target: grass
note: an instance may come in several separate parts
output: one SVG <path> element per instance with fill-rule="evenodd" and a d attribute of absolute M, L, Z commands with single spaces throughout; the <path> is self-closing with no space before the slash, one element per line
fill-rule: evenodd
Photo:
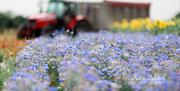
<path fill-rule="evenodd" d="M 3 88 L 5 84 L 5 82 L 11 75 L 15 70 L 15 63 L 14 59 L 16 58 L 12 57 L 7 59 L 4 58 L 2 53 L 0 53 L 0 61 L 1 59 L 0 64 L 0 91 L 2 91 Z"/>
<path fill-rule="evenodd" d="M 2 91 L 3 88 L 5 84 L 5 82 L 11 75 L 15 70 L 15 58 L 18 51 L 19 51 L 26 46 L 25 41 L 26 40 L 18 40 L 16 37 L 16 32 L 13 30 L 9 30 L 11 31 L 5 31 L 2 33 L 0 33 L 0 91 Z"/>

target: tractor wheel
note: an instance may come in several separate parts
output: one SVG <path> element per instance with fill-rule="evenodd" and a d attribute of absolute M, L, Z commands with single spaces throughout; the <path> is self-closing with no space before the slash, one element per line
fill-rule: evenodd
<path fill-rule="evenodd" d="M 49 36 L 55 31 L 55 27 L 54 27 L 51 25 L 48 26 L 43 28 L 41 32 L 41 35 L 44 36 Z"/>
<path fill-rule="evenodd" d="M 88 32 L 93 30 L 93 28 L 91 24 L 87 21 L 83 20 L 84 21 L 79 21 L 71 32 L 73 32 L 70 34 L 74 37 L 77 36 L 79 32 Z"/>
<path fill-rule="evenodd" d="M 23 39 L 32 37 L 32 31 L 30 31 L 30 28 L 29 28 L 27 23 L 25 23 L 21 25 L 20 26 L 18 29 L 17 38 L 19 39 Z"/>
<path fill-rule="evenodd" d="M 41 30 L 33 30 L 32 33 L 32 37 L 35 38 L 41 36 Z"/>
<path fill-rule="evenodd" d="M 18 39 L 22 39 L 25 38 L 25 29 L 26 25 L 25 24 L 21 24 L 23 25 L 20 25 L 18 29 L 17 36 Z"/>
<path fill-rule="evenodd" d="M 79 21 L 75 27 L 76 31 L 79 32 L 88 32 L 93 30 L 93 28 L 91 24 L 87 21 L 83 20 L 85 21 Z"/>

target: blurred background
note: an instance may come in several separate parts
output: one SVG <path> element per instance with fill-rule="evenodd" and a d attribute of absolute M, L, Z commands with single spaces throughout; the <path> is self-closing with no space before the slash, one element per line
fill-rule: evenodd
<path fill-rule="evenodd" d="M 139 4 L 143 4 L 139 6 L 150 5 L 148 6 L 149 10 L 149 15 L 151 19 L 169 19 L 176 15 L 180 10 L 180 0 L 66 0 L 69 1 L 78 2 L 82 3 L 82 2 L 86 3 L 91 2 L 92 4 L 95 3 L 101 4 L 105 3 L 107 4 L 112 2 L 118 4 L 124 4 L 122 3 L 130 4 L 134 4 L 134 6 L 138 5 Z M 0 11 L 3 12 L 10 12 L 16 15 L 20 15 L 27 16 L 31 15 L 36 14 L 39 12 L 40 7 L 42 7 L 45 11 L 48 3 L 48 0 L 27 0 L 29 1 L 21 0 L 0 0 Z M 129 6 L 126 5 L 124 6 L 116 6 L 116 8 L 120 8 L 124 7 L 124 8 Z M 117 9 L 115 10 L 119 11 Z M 139 11 L 138 9 L 137 11 Z"/>
<path fill-rule="evenodd" d="M 77 2 L 78 4 L 78 14 L 82 14 L 86 16 L 90 17 L 91 20 L 98 23 L 99 25 L 99 27 L 104 27 L 112 23 L 113 22 L 124 18 L 129 19 L 137 18 L 141 17 L 143 18 L 148 17 L 153 20 L 161 19 L 162 20 L 168 20 L 172 18 L 179 12 L 180 12 L 180 0 L 64 0 L 67 1 L 71 1 L 75 3 Z M 17 15 L 21 16 L 26 17 L 37 14 L 40 12 L 44 12 L 46 11 L 48 6 L 49 0 L 4 0 L 0 0 L 0 11 L 1 13 L 5 13 L 9 15 L 17 16 Z M 16 26 L 16 25 L 17 24 L 13 25 Z M 19 18 L 21 17 L 16 17 Z"/>

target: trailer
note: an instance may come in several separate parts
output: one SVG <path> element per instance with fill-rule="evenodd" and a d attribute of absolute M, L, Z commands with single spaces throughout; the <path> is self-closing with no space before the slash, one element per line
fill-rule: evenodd
<path fill-rule="evenodd" d="M 103 29 L 101 28 L 109 29 L 111 24 L 116 21 L 119 21 L 123 19 L 127 19 L 130 20 L 136 18 L 146 18 L 150 16 L 150 9 L 151 3 L 149 2 L 143 2 L 139 3 L 135 2 L 128 2 L 124 0 L 88 0 L 66 0 L 69 1 L 76 2 L 78 5 L 77 9 L 77 13 L 85 16 L 89 17 L 89 19 L 94 25 L 97 29 Z"/>

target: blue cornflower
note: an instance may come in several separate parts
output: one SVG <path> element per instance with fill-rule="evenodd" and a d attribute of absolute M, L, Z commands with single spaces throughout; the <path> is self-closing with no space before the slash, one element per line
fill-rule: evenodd
<path fill-rule="evenodd" d="M 48 64 L 46 64 L 42 67 L 46 70 L 48 70 L 49 69 Z"/>
<path fill-rule="evenodd" d="M 169 86 L 168 81 L 165 80 L 162 85 L 162 86 L 164 90 L 165 91 L 169 91 Z"/>
<path fill-rule="evenodd" d="M 95 63 L 99 60 L 98 59 L 93 57 L 94 58 L 90 58 L 90 61 Z"/>
<path fill-rule="evenodd" d="M 104 77 L 104 74 L 101 70 L 97 69 L 96 70 L 97 74 L 102 77 L 103 75 Z"/>
<path fill-rule="evenodd" d="M 176 54 L 180 54 L 180 48 L 179 48 L 177 49 L 176 50 Z"/>
<path fill-rule="evenodd" d="M 100 80 L 96 86 L 98 89 L 106 88 L 112 84 L 112 82 L 107 80 Z M 109 91 L 109 90 L 108 89 L 108 91 Z"/>
<path fill-rule="evenodd" d="M 48 87 L 48 91 L 58 91 L 57 87 Z"/>
<path fill-rule="evenodd" d="M 167 55 L 163 53 L 161 53 L 160 55 L 159 53 L 158 60 L 162 61 L 160 60 L 168 60 L 169 59 L 168 55 Z"/>
<path fill-rule="evenodd" d="M 94 82 L 98 80 L 98 78 L 92 74 L 88 73 L 87 73 L 83 75 L 84 78 L 89 81 Z"/>

